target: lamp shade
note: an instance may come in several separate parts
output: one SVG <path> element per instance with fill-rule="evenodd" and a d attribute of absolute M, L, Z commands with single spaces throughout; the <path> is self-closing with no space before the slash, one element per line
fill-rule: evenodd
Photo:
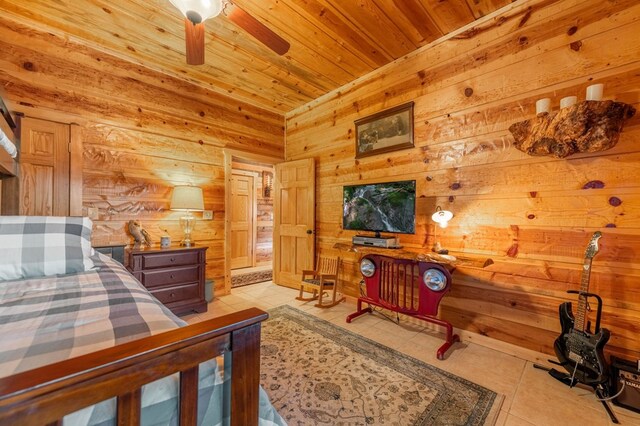
<path fill-rule="evenodd" d="M 432 216 L 432 220 L 437 223 L 438 223 L 441 228 L 443 228 L 447 227 L 448 223 L 452 218 L 453 217 L 453 213 L 449 211 L 446 210 L 442 210 L 439 205 L 436 209 L 436 211 Z"/>
<path fill-rule="evenodd" d="M 169 0 L 173 5 L 180 10 L 182 14 L 195 24 L 201 23 L 207 19 L 214 17 L 220 14 L 223 8 L 223 0 Z"/>
<path fill-rule="evenodd" d="M 201 188 L 192 186 L 176 186 L 173 191 L 170 208 L 171 210 L 188 211 L 203 211 L 204 209 L 203 192 Z"/>

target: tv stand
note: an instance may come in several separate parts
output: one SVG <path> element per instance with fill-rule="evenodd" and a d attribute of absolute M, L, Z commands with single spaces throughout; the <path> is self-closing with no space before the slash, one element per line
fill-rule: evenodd
<path fill-rule="evenodd" d="M 376 232 L 376 236 L 357 235 L 352 238 L 352 244 L 356 245 L 373 247 L 384 248 L 396 248 L 399 246 L 398 241 L 396 237 L 391 237 L 381 236 L 379 232 Z"/>

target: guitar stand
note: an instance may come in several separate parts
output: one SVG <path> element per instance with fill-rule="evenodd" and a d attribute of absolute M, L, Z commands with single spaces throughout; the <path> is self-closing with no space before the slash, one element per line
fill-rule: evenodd
<path fill-rule="evenodd" d="M 603 386 L 600 382 L 599 384 L 593 384 L 587 385 L 593 388 L 596 397 L 602 404 L 612 423 L 616 424 L 620 423 L 614 412 L 609 405 L 605 395 Z M 574 387 L 578 382 L 575 378 L 572 378 L 569 374 L 561 372 L 555 369 L 549 368 L 542 365 L 534 364 L 534 368 L 543 370 L 548 372 L 552 377 L 570 387 Z M 551 363 L 558 364 L 556 361 L 549 360 Z"/>

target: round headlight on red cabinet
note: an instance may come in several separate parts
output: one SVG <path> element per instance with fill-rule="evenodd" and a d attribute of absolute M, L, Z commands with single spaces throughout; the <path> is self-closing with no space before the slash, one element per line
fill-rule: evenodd
<path fill-rule="evenodd" d="M 424 272 L 423 277 L 423 281 L 426 286 L 431 290 L 437 292 L 441 291 L 445 288 L 447 283 L 447 279 L 444 273 L 438 269 L 429 269 Z"/>
<path fill-rule="evenodd" d="M 366 258 L 361 260 L 360 266 L 360 270 L 363 276 L 367 278 L 369 278 L 373 276 L 376 268 L 374 262 L 369 259 Z"/>

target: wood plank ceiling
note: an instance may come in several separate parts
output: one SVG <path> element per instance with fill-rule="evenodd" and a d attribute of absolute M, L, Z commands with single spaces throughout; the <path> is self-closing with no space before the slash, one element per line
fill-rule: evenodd
<path fill-rule="evenodd" d="M 64 34 L 72 40 L 89 45 L 151 68 L 276 112 L 285 113 L 396 59 L 511 2 L 507 0 L 235 0 L 235 4 L 248 12 L 291 43 L 291 50 L 282 57 L 270 51 L 223 16 L 206 21 L 206 63 L 201 66 L 190 66 L 185 63 L 183 17 L 167 0 L 0 0 L 0 9 L 4 15 L 37 28 Z"/>

